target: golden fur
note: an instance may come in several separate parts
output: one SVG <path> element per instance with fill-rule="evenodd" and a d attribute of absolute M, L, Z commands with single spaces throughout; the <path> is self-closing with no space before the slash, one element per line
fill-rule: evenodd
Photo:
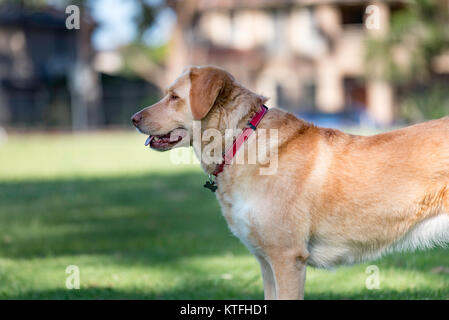
<path fill-rule="evenodd" d="M 386 252 L 397 249 L 424 247 L 449 240 L 449 118 L 431 121 L 386 133 L 365 137 L 346 134 L 337 130 L 319 128 L 277 108 L 272 108 L 262 120 L 256 132 L 262 129 L 278 129 L 278 137 L 276 145 L 265 144 L 266 149 L 277 150 L 277 170 L 275 175 L 260 175 L 259 170 L 268 164 L 260 162 L 228 165 L 217 178 L 218 189 L 216 194 L 229 227 L 257 258 L 261 266 L 266 299 L 288 299 L 303 298 L 306 265 L 329 268 L 341 264 L 355 263 L 375 258 Z M 224 137 L 225 129 L 243 128 L 266 99 L 246 89 L 224 70 L 213 67 L 194 67 L 185 71 L 168 90 L 167 96 L 153 106 L 144 109 L 138 114 L 142 119 L 136 126 L 143 132 L 149 134 L 164 134 L 181 126 L 192 135 L 193 119 L 201 119 L 201 131 L 211 128 L 217 129 Z M 239 152 L 247 152 L 249 147 L 257 143 L 259 137 L 254 133 Z M 200 145 L 193 145 L 195 153 L 200 157 L 201 151 L 211 141 L 202 141 Z M 207 174 L 215 171 L 216 165 L 201 163 Z M 172 102 L 169 95 L 175 92 L 179 98 Z"/>

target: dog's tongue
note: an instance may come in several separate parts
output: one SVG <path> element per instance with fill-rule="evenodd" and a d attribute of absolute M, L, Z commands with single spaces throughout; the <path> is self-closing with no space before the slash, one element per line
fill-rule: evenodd
<path fill-rule="evenodd" d="M 145 144 L 145 146 L 148 146 L 152 140 L 153 140 L 154 136 L 150 136 L 146 139 Z"/>

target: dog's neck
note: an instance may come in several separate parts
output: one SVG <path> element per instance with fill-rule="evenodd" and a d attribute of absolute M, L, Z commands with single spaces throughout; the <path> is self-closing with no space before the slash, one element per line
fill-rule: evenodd
<path fill-rule="evenodd" d="M 220 133 L 221 139 L 221 154 L 214 155 L 218 163 L 210 163 L 210 161 L 204 161 L 202 154 L 208 144 L 213 143 L 212 138 L 211 140 L 201 141 L 201 151 L 194 147 L 194 151 L 200 161 L 203 169 L 208 175 L 214 172 L 218 165 L 222 160 L 222 155 L 232 144 L 232 138 L 229 134 L 231 131 L 234 137 L 238 136 L 247 125 L 251 118 L 260 110 L 260 106 L 266 102 L 267 98 L 254 93 L 243 87 L 239 86 L 235 86 L 231 92 L 226 96 L 222 96 L 218 98 L 214 106 L 209 113 L 201 122 L 201 138 L 207 129 L 215 129 Z M 228 131 L 228 135 L 226 135 L 226 131 Z"/>

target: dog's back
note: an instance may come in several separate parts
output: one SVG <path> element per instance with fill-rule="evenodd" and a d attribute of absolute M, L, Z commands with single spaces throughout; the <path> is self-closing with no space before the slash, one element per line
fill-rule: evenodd
<path fill-rule="evenodd" d="M 326 133 L 327 129 L 321 129 L 315 164 L 311 166 L 309 178 L 301 185 L 308 195 L 302 198 L 312 199 L 313 204 L 309 213 L 313 230 L 310 242 L 311 257 L 308 262 L 320 266 L 330 266 L 335 264 L 360 262 L 377 256 L 392 249 L 413 249 L 449 241 L 449 117 L 382 134 L 366 137 Z"/>

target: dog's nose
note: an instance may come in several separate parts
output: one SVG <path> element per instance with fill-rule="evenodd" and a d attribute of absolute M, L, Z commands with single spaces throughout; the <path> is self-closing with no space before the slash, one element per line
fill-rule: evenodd
<path fill-rule="evenodd" d="M 135 114 L 134 114 L 131 119 L 134 125 L 137 126 L 141 120 L 142 118 L 142 116 L 140 112 L 139 112 Z"/>

